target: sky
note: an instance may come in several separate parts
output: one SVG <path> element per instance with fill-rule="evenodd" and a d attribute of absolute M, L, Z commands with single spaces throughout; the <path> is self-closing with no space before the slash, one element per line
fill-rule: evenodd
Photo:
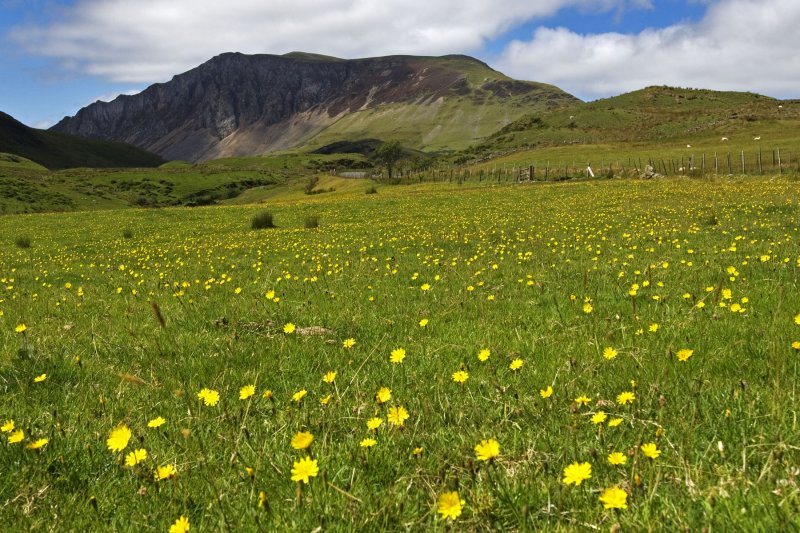
<path fill-rule="evenodd" d="M 163 82 L 223 52 L 284 54 L 295 50 L 349 58 L 403 54 L 426 55 L 465 54 L 478 58 L 511 77 L 553 84 L 586 101 L 612 96 L 652 85 L 661 85 L 755 92 L 779 98 L 800 98 L 800 0 L 438 0 L 0 0 L 0 110 L 33 127 L 45 128 L 97 100 L 110 100 L 120 94 L 133 94 L 156 82 Z"/>

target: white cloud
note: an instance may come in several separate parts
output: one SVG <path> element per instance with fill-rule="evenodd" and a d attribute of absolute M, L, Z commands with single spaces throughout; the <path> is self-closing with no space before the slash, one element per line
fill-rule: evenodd
<path fill-rule="evenodd" d="M 360 57 L 407 53 L 429 55 L 478 52 L 486 42 L 527 21 L 548 17 L 566 7 L 597 11 L 652 7 L 650 0 L 475 0 L 295 0 L 291 2 L 250 0 L 78 0 L 59 21 L 45 26 L 22 26 L 12 30 L 11 38 L 31 53 L 57 59 L 63 68 L 74 69 L 113 81 L 142 83 L 160 81 L 193 67 L 219 53 L 233 51 L 248 53 L 283 53 L 295 50 L 308 51 L 344 57 Z"/>
<path fill-rule="evenodd" d="M 581 35 L 564 28 L 538 28 L 530 41 L 515 41 L 509 44 L 494 65 L 513 77 L 549 82 L 585 99 L 609 96 L 651 85 L 671 85 L 727 90 L 752 91 L 780 97 L 797 97 L 800 90 L 800 35 L 796 28 L 800 15 L 800 3 L 796 0 L 720 0 L 710 5 L 704 18 L 699 22 L 674 25 L 666 28 L 645 30 L 637 34 L 606 33 Z"/>

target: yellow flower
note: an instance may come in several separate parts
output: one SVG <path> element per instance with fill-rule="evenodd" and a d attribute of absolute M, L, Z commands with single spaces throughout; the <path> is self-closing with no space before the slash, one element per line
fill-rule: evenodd
<path fill-rule="evenodd" d="M 305 397 L 307 393 L 307 389 L 301 389 L 293 394 L 292 399 L 295 402 L 299 402 Z"/>
<path fill-rule="evenodd" d="M 615 465 L 624 465 L 627 461 L 627 457 L 621 452 L 613 452 L 609 454 L 607 459 L 610 464 Z"/>
<path fill-rule="evenodd" d="M 591 303 L 586 302 L 586 303 L 583 304 L 583 312 L 587 314 L 588 314 L 592 313 L 593 309 L 593 307 Z"/>
<path fill-rule="evenodd" d="M 379 427 L 380 427 L 383 421 L 381 418 L 377 417 L 373 417 L 367 421 L 367 426 L 369 430 L 375 430 Z"/>
<path fill-rule="evenodd" d="M 522 366 L 523 366 L 524 362 L 521 358 L 516 358 L 509 363 L 509 368 L 513 371 L 519 370 Z"/>
<path fill-rule="evenodd" d="M 165 423 L 165 419 L 163 417 L 159 416 L 159 417 L 153 419 L 148 422 L 147 426 L 150 428 L 157 428 L 164 424 Z"/>
<path fill-rule="evenodd" d="M 397 426 L 403 426 L 405 421 L 409 418 L 409 414 L 405 408 L 401 406 L 391 407 L 388 412 L 387 417 L 387 421 L 391 424 Z"/>
<path fill-rule="evenodd" d="M 428 325 L 429 321 L 427 318 L 424 318 L 419 321 L 419 326 L 424 328 L 425 327 Z"/>
<path fill-rule="evenodd" d="M 596 424 L 600 424 L 604 422 L 605 421 L 607 417 L 606 413 L 602 411 L 599 411 L 593 415 L 591 419 L 592 423 Z"/>
<path fill-rule="evenodd" d="M 615 427 L 619 426 L 622 423 L 623 419 L 621 418 L 614 418 L 609 421 L 608 424 L 609 427 Z"/>
<path fill-rule="evenodd" d="M 126 466 L 132 467 L 140 463 L 146 459 L 148 454 L 146 450 L 142 448 L 133 451 L 127 454 L 125 461 Z"/>
<path fill-rule="evenodd" d="M 17 430 L 11 433 L 8 438 L 8 443 L 13 444 L 21 442 L 25 438 L 24 431 L 21 429 L 17 429 Z"/>
<path fill-rule="evenodd" d="M 605 489 L 599 497 L 601 503 L 603 503 L 605 509 L 627 509 L 627 492 L 616 486 Z"/>
<path fill-rule="evenodd" d="M 498 441 L 494 439 L 481 440 L 482 441 L 474 447 L 477 459 L 481 461 L 489 461 L 500 455 L 500 446 Z"/>
<path fill-rule="evenodd" d="M 204 388 L 197 394 L 197 398 L 203 400 L 203 403 L 207 406 L 215 406 L 219 402 L 220 396 L 218 391 L 206 388 Z"/>
<path fill-rule="evenodd" d="M 169 533 L 188 533 L 190 530 L 190 524 L 188 518 L 184 516 L 179 517 L 175 522 L 170 528 Z"/>
<path fill-rule="evenodd" d="M 312 443 L 314 439 L 313 435 L 309 432 L 297 432 L 291 440 L 291 447 L 298 450 L 303 449 L 307 449 Z"/>
<path fill-rule="evenodd" d="M 320 403 L 323 405 L 327 405 L 330 401 L 332 397 L 330 394 L 320 398 Z"/>
<path fill-rule="evenodd" d="M 652 323 L 648 328 L 649 332 L 653 333 L 657 332 L 660 326 L 656 323 Z"/>
<path fill-rule="evenodd" d="M 796 350 L 800 350 L 800 341 L 793 341 L 791 347 Z"/>
<path fill-rule="evenodd" d="M 268 390 L 270 389 L 267 390 L 266 389 L 262 395 L 262 398 L 271 399 L 272 399 L 273 395 L 273 394 L 272 390 Z"/>
<path fill-rule="evenodd" d="M 462 511 L 462 507 L 465 505 L 465 501 L 461 499 L 456 491 L 442 493 L 439 497 L 437 503 L 437 512 L 442 515 L 442 517 L 450 520 L 454 520 L 459 517 Z"/>
<path fill-rule="evenodd" d="M 293 323 L 289 322 L 291 323 L 286 323 L 283 327 L 283 332 L 286 334 L 291 334 L 295 331 L 296 327 Z"/>
<path fill-rule="evenodd" d="M 574 462 L 563 469 L 563 478 L 562 482 L 567 485 L 572 484 L 579 486 L 585 480 L 591 478 L 592 470 L 591 464 L 587 462 L 582 463 Z"/>
<path fill-rule="evenodd" d="M 552 386 L 548 385 L 545 389 L 540 389 L 539 393 L 540 393 L 541 398 L 545 399 L 548 398 L 553 395 L 553 390 Z"/>
<path fill-rule="evenodd" d="M 159 466 L 155 472 L 154 475 L 155 480 L 160 480 L 173 478 L 177 475 L 177 471 L 173 465 L 169 464 L 164 466 Z"/>
<path fill-rule="evenodd" d="M 479 361 L 484 362 L 489 359 L 491 353 L 489 349 L 483 348 L 485 349 L 480 350 L 478 354 L 478 357 Z"/>
<path fill-rule="evenodd" d="M 412 451 L 412 455 L 414 456 L 418 456 L 422 454 L 424 450 L 422 447 L 415 447 Z"/>
<path fill-rule="evenodd" d="M 20 333 L 22 333 L 26 331 L 27 330 L 27 326 L 23 323 L 19 323 L 15 328 L 15 332 Z"/>
<path fill-rule="evenodd" d="M 13 431 L 15 427 L 15 423 L 13 420 L 9 419 L 5 421 L 5 422 L 0 429 L 1 432 L 8 433 Z"/>
<path fill-rule="evenodd" d="M 47 378 L 47 374 L 42 374 L 34 378 L 33 382 L 39 383 L 45 381 Z"/>
<path fill-rule="evenodd" d="M 258 506 L 259 508 L 263 508 L 267 503 L 267 497 L 265 492 L 260 490 L 258 500 Z"/>
<path fill-rule="evenodd" d="M 618 354 L 618 351 L 612 347 L 605 347 L 603 351 L 603 357 L 607 359 L 607 360 L 611 360 L 615 358 Z"/>
<path fill-rule="evenodd" d="M 359 444 L 360 447 L 368 448 L 376 445 L 377 443 L 376 439 L 370 438 L 366 438 L 362 440 L 361 440 Z"/>
<path fill-rule="evenodd" d="M 652 459 L 656 459 L 660 456 L 661 452 L 657 447 L 656 443 L 648 443 L 641 445 L 640 449 L 645 456 Z"/>
<path fill-rule="evenodd" d="M 431 286 L 429 285 L 431 284 L 425 283 L 421 285 L 420 288 L 422 291 L 426 291 L 430 290 Z"/>
<path fill-rule="evenodd" d="M 323 376 L 323 380 L 325 383 L 329 383 L 329 384 L 334 382 L 337 374 L 335 371 L 329 371 Z"/>
<path fill-rule="evenodd" d="M 377 402 L 382 403 L 388 402 L 391 398 L 391 390 L 386 387 L 381 387 L 377 392 L 375 397 Z"/>
<path fill-rule="evenodd" d="M 255 388 L 254 384 L 250 384 L 245 386 L 240 389 L 239 399 L 244 400 L 249 398 L 255 394 Z"/>
<path fill-rule="evenodd" d="M 684 362 L 688 360 L 693 354 L 693 350 L 685 348 L 680 350 L 676 353 L 677 358 L 678 356 L 679 361 Z"/>
<path fill-rule="evenodd" d="M 390 358 L 390 362 L 397 364 L 402 363 L 406 355 L 406 351 L 402 348 L 395 348 L 391 353 Z"/>
<path fill-rule="evenodd" d="M 452 375 L 452 380 L 457 383 L 462 383 L 466 382 L 469 377 L 469 375 L 466 371 L 460 370 L 455 372 Z"/>
<path fill-rule="evenodd" d="M 619 405 L 625 405 L 631 403 L 635 400 L 635 393 L 628 391 L 626 391 L 619 394 L 616 399 Z"/>
<path fill-rule="evenodd" d="M 356 340 L 353 338 L 348 338 L 344 340 L 342 344 L 345 349 L 349 349 L 353 347 L 356 343 Z"/>
<path fill-rule="evenodd" d="M 587 405 L 591 402 L 591 398 L 585 395 L 581 395 L 574 400 L 577 405 Z"/>
<path fill-rule="evenodd" d="M 309 458 L 308 456 L 298 461 L 294 462 L 291 471 L 291 480 L 308 484 L 310 477 L 316 477 L 318 473 L 318 467 L 317 460 Z"/>
<path fill-rule="evenodd" d="M 798 313 L 794 318 L 794 320 L 795 324 L 800 325 L 800 313 Z"/>
<path fill-rule="evenodd" d="M 106 443 L 109 450 L 113 452 L 118 452 L 123 450 L 126 448 L 131 437 L 131 430 L 124 424 L 120 424 L 111 431 Z"/>
<path fill-rule="evenodd" d="M 31 449 L 39 449 L 48 444 L 49 440 L 45 438 L 41 438 L 43 439 L 39 439 L 34 442 L 27 445 L 26 444 L 26 448 Z"/>

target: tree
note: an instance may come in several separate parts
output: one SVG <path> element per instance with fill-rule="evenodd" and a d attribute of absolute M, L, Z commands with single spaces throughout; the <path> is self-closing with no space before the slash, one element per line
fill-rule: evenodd
<path fill-rule="evenodd" d="M 375 152 L 375 160 L 386 168 L 389 179 L 392 178 L 395 165 L 402 155 L 403 151 L 402 147 L 398 141 L 391 141 L 382 144 Z"/>

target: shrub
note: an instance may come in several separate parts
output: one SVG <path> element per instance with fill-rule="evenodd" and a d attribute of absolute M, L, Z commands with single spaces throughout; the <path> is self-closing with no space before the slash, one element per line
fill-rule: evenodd
<path fill-rule="evenodd" d="M 370 187 L 366 189 L 365 194 L 375 194 L 378 192 L 375 186 L 370 186 Z"/>
<path fill-rule="evenodd" d="M 314 229 L 319 227 L 319 215 L 308 215 L 305 217 L 304 224 L 305 228 L 310 229 Z"/>
<path fill-rule="evenodd" d="M 260 229 L 273 228 L 275 227 L 273 221 L 273 213 L 269 211 L 264 211 L 252 217 L 251 225 L 251 229 L 256 230 Z"/>
<path fill-rule="evenodd" d="M 24 236 L 20 236 L 15 239 L 15 245 L 19 248 L 30 248 L 31 246 L 31 241 L 30 237 Z"/>
<path fill-rule="evenodd" d="M 133 231 L 129 228 L 125 228 L 122 233 L 124 239 L 129 239 L 133 237 Z"/>

